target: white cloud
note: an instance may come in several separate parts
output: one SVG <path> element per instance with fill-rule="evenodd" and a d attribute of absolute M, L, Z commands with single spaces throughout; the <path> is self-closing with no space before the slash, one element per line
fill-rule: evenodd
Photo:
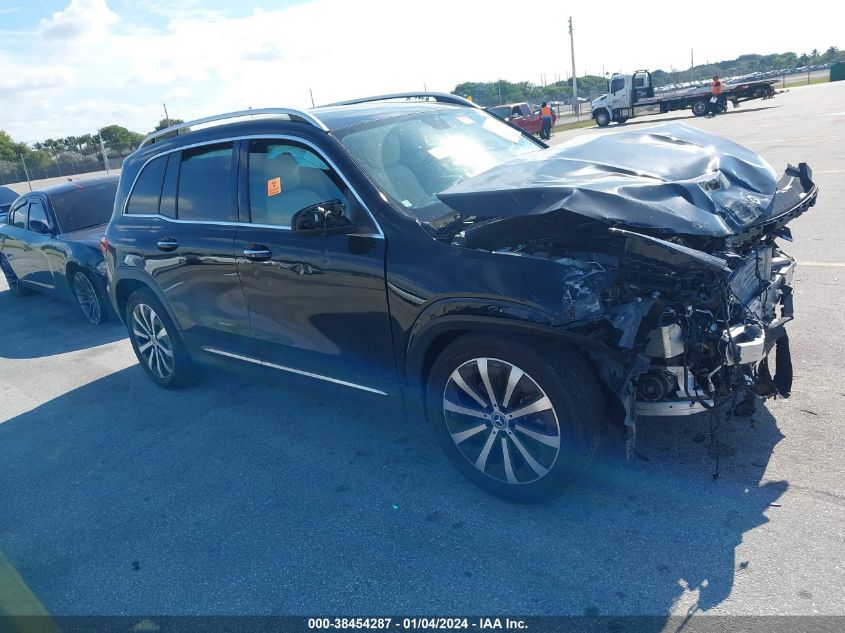
<path fill-rule="evenodd" d="M 542 30 L 527 28 L 513 4 L 486 0 L 429 0 L 425 3 L 389 0 L 321 0 L 278 9 L 256 8 L 246 14 L 233 2 L 238 17 L 205 8 L 199 0 L 124 0 L 120 4 L 103 0 L 68 0 L 65 8 L 40 21 L 41 39 L 24 36 L 0 39 L 0 67 L 15 69 L 0 79 L 3 126 L 17 139 L 30 141 L 90 131 L 113 122 L 141 132 L 149 131 L 163 116 L 161 101 L 167 101 L 171 116 L 187 120 L 227 110 L 269 106 L 310 107 L 310 89 L 317 104 L 370 94 L 423 89 L 448 91 L 461 81 L 518 80 L 540 81 L 540 75 L 564 77 L 571 68 L 565 16 L 555 9 L 542 17 Z M 711 0 L 712 15 L 729 8 L 731 19 L 704 19 L 690 6 L 656 0 L 648 10 L 617 7 L 611 21 L 603 4 L 579 3 L 573 6 L 578 74 L 688 65 L 690 46 L 698 62 L 734 57 L 738 54 L 845 45 L 838 37 L 845 11 L 818 0 L 805 0 L 806 12 L 825 11 L 828 19 L 815 23 L 812 30 L 797 31 L 779 18 L 788 3 L 773 0 L 762 13 L 757 5 Z M 53 104 L 52 115 L 34 107 L 37 101 Z"/>
<path fill-rule="evenodd" d="M 41 20 L 39 30 L 46 40 L 76 39 L 85 36 L 90 36 L 100 33 L 107 27 L 117 22 L 119 17 L 107 7 L 106 0 L 71 0 L 69 5 L 64 9 L 55 13 L 48 19 Z"/>

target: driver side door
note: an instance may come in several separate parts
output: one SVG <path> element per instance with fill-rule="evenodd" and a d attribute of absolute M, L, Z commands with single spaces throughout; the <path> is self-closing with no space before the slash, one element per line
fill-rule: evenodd
<path fill-rule="evenodd" d="M 386 293 L 385 272 L 385 242 L 373 219 L 348 183 L 321 151 L 304 141 L 272 138 L 264 140 L 243 140 L 241 148 L 240 199 L 241 221 L 235 241 L 237 266 L 249 312 L 253 337 L 262 363 L 281 370 L 337 382 L 368 391 L 389 393 L 397 388 Z M 314 233 L 292 231 L 291 220 L 299 210 L 330 200 L 338 200 L 345 206 L 345 214 L 354 226 L 347 232 Z"/>

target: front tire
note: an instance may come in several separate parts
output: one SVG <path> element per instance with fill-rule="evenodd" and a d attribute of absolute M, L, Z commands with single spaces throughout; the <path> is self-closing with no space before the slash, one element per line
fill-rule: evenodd
<path fill-rule="evenodd" d="M 457 339 L 437 358 L 431 370 L 427 390 L 428 413 L 440 445 L 454 466 L 472 482 L 489 493 L 519 503 L 541 502 L 559 495 L 587 466 L 599 443 L 605 419 L 602 396 L 594 373 L 578 353 L 568 348 L 551 346 L 545 341 L 514 336 L 494 336 L 483 334 L 467 334 Z"/>
<path fill-rule="evenodd" d="M 194 381 L 194 369 L 193 362 L 185 346 L 177 329 L 160 302 L 153 293 L 146 289 L 139 289 L 132 294 L 127 302 L 125 320 L 129 333 L 129 337 L 139 363 L 149 378 L 162 387 L 172 389 L 183 387 Z"/>
<path fill-rule="evenodd" d="M 596 113 L 595 118 L 596 122 L 599 127 L 605 127 L 609 125 L 610 121 L 610 116 L 606 110 L 601 110 Z"/>
<path fill-rule="evenodd" d="M 88 322 L 94 325 L 99 325 L 105 322 L 108 318 L 108 314 L 106 310 L 106 305 L 100 293 L 97 289 L 95 284 L 86 272 L 79 270 L 74 273 L 72 281 L 72 288 L 78 304 L 84 316 Z"/>

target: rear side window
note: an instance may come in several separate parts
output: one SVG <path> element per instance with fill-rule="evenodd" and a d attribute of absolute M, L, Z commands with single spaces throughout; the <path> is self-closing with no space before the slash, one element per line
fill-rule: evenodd
<path fill-rule="evenodd" d="M 177 201 L 177 215 L 180 220 L 207 221 L 237 221 L 237 216 L 234 203 L 233 170 L 233 144 L 227 144 L 182 151 L 179 175 Z"/>
<path fill-rule="evenodd" d="M 164 176 L 169 156 L 162 156 L 151 161 L 141 171 L 128 202 L 126 213 L 131 214 L 158 214 Z"/>
<path fill-rule="evenodd" d="M 117 180 L 115 180 L 68 191 L 50 196 L 56 220 L 62 233 L 68 233 L 83 229 L 108 223 L 112 216 L 117 186 Z"/>

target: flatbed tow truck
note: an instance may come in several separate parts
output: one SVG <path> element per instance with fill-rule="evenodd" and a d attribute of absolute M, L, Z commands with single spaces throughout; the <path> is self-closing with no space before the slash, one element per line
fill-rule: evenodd
<path fill-rule="evenodd" d="M 650 71 L 640 70 L 631 75 L 615 74 L 610 78 L 608 94 L 600 96 L 591 102 L 591 115 L 599 127 L 604 127 L 613 122 L 622 123 L 640 114 L 653 113 L 654 107 L 658 106 L 661 113 L 690 108 L 695 116 L 702 116 L 708 113 L 711 90 L 709 86 L 688 89 L 683 91 L 669 91 L 656 94 Z M 776 94 L 775 87 L 777 80 L 760 80 L 738 83 L 723 84 L 722 103 L 732 102 L 735 108 L 742 101 L 771 98 Z"/>

